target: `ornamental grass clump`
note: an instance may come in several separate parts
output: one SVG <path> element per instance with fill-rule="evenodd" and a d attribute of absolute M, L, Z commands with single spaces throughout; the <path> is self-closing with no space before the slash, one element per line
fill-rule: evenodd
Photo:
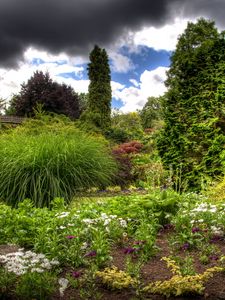
<path fill-rule="evenodd" d="M 102 138 L 92 137 L 78 130 L 69 131 L 65 130 L 47 132 L 43 130 L 38 134 L 28 134 L 25 130 L 17 130 L 0 136 L 0 199 L 13 206 L 17 206 L 18 202 L 26 198 L 31 199 L 37 207 L 50 206 L 50 202 L 56 197 L 63 197 L 68 204 L 78 191 L 83 190 L 93 187 L 99 187 L 106 186 L 110 183 L 115 171 L 116 167 L 114 160 L 110 155 L 105 142 Z"/>

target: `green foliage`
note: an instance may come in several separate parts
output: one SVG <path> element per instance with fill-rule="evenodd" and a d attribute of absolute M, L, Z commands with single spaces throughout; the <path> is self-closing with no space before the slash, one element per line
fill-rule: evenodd
<path fill-rule="evenodd" d="M 164 165 L 168 169 L 172 171 L 172 177 L 174 181 L 180 169 L 179 185 L 184 183 L 187 188 L 199 190 L 205 179 L 211 176 L 215 177 L 221 174 L 223 168 L 221 163 L 220 154 L 224 146 L 225 139 L 224 130 L 224 117 L 223 113 L 224 109 L 223 97 L 224 93 L 224 57 L 225 42 L 222 34 L 219 34 L 213 22 L 201 19 L 195 24 L 189 22 L 185 31 L 179 38 L 176 49 L 171 58 L 171 65 L 166 83 L 168 87 L 168 91 L 162 102 L 162 109 L 165 125 L 158 139 L 158 149 Z"/>
<path fill-rule="evenodd" d="M 80 102 L 80 109 L 81 113 L 85 111 L 87 107 L 88 103 L 88 93 L 81 93 L 77 96 L 79 96 Z"/>
<path fill-rule="evenodd" d="M 109 184 L 116 168 L 113 158 L 109 155 L 109 151 L 104 140 L 91 137 L 77 129 L 73 125 L 68 123 L 62 128 L 63 121 L 55 126 L 46 123 L 42 120 L 35 121 L 31 121 L 7 134 L 1 135 L 0 148 L 0 157 L 1 161 L 0 172 L 0 199 L 1 199 L 14 206 L 20 201 L 26 198 L 30 198 L 36 206 L 50 206 L 51 200 L 55 197 L 63 197 L 68 203 L 75 195 L 78 190 L 93 187 L 97 187 Z M 39 128 L 35 126 L 39 124 Z"/>
<path fill-rule="evenodd" d="M 19 299 L 24 300 L 36 299 L 37 300 L 44 300 L 49 299 L 49 298 L 53 293 L 56 289 L 57 279 L 55 275 L 51 273 L 47 272 L 42 273 L 32 272 L 28 272 L 21 276 L 17 284 L 16 289 L 16 294 Z"/>
<path fill-rule="evenodd" d="M 162 117 L 161 106 L 162 98 L 164 97 L 149 97 L 146 104 L 145 104 L 143 108 L 140 112 L 141 122 L 144 129 L 154 127 L 154 125 L 156 120 L 160 120 Z"/>
<path fill-rule="evenodd" d="M 194 263 L 193 258 L 192 256 L 188 255 L 183 258 L 179 257 L 181 256 L 172 257 L 176 264 L 177 265 L 179 266 L 180 272 L 182 276 L 193 275 L 197 274 L 196 273 L 193 263 Z"/>
<path fill-rule="evenodd" d="M 96 298 L 99 291 L 99 279 L 110 288 L 119 289 L 130 287 L 136 291 L 137 296 L 144 292 L 157 293 L 168 296 L 203 292 L 205 283 L 215 272 L 224 271 L 223 256 L 220 262 L 222 268 L 215 267 L 208 269 L 203 274 L 195 274 L 193 267 L 194 262 L 191 256 L 182 254 L 174 259 L 164 258 L 173 274 L 172 278 L 157 282 L 151 282 L 145 286 L 140 272 L 144 264 L 155 251 L 155 243 L 159 228 L 164 229 L 172 227 L 160 226 L 165 224 L 171 226 L 170 220 L 174 225 L 172 233 L 176 235 L 189 233 L 193 240 L 200 238 L 199 232 L 208 235 L 212 232 L 217 233 L 219 229 L 224 237 L 225 220 L 224 216 L 225 210 L 225 204 L 214 205 L 204 202 L 207 200 L 203 196 L 191 193 L 187 194 L 179 194 L 169 189 L 162 192 L 158 191 L 154 193 L 143 195 L 132 195 L 107 198 L 88 199 L 88 201 L 76 201 L 68 207 L 61 198 L 56 198 L 51 204 L 51 209 L 34 207 L 30 199 L 19 203 L 18 208 L 13 208 L 4 204 L 0 204 L 0 244 L 15 244 L 25 246 L 33 251 L 20 249 L 18 255 L 19 259 L 14 260 L 14 255 L 0 257 L 1 264 L 4 268 L 0 268 L 0 288 L 1 296 L 23 299 L 49 299 L 55 296 L 55 288 L 60 288 L 61 298 L 68 284 L 71 293 L 74 288 L 85 299 Z M 123 272 L 111 266 L 112 257 L 110 255 L 118 246 L 127 247 L 123 249 L 126 256 Z M 206 256 L 218 254 L 217 248 L 211 245 L 208 249 L 202 242 L 199 254 Z M 56 279 L 59 273 L 65 275 L 65 278 Z M 11 264 L 7 266 L 5 258 Z M 5 270 L 11 267 L 11 273 Z M 102 270 L 98 268 L 110 266 Z M 52 264 L 50 269 L 48 261 Z"/>
<path fill-rule="evenodd" d="M 1 299 L 9 299 L 11 298 L 7 298 L 13 293 L 17 279 L 16 275 L 14 273 L 10 272 L 9 272 L 2 267 L 0 265 L 0 295 Z"/>
<path fill-rule="evenodd" d="M 131 135 L 126 131 L 123 129 L 115 127 L 112 127 L 108 129 L 104 134 L 107 139 L 119 144 L 119 143 L 123 143 L 129 141 L 131 139 Z"/>
<path fill-rule="evenodd" d="M 120 132 L 124 132 L 124 137 L 126 134 L 127 140 L 122 140 L 117 142 L 126 142 L 124 141 L 139 139 L 143 137 L 143 128 L 142 128 L 140 115 L 136 112 L 126 113 L 122 113 L 118 111 L 114 111 L 112 118 L 112 129 L 115 130 L 119 130 Z"/>
<path fill-rule="evenodd" d="M 111 83 L 110 69 L 108 60 L 108 56 L 105 49 L 102 49 L 96 45 L 90 54 L 90 62 L 88 65 L 88 75 L 90 80 L 89 89 L 87 108 L 82 117 L 86 121 L 91 123 L 103 131 L 110 127 L 111 119 L 111 88 L 110 81 Z"/>
<path fill-rule="evenodd" d="M 162 186 L 167 186 L 171 183 L 168 182 L 169 172 L 163 168 L 163 166 L 158 156 L 154 152 L 152 153 L 140 153 L 135 155 L 132 160 L 133 166 L 133 172 L 136 182 L 135 180 L 135 185 L 141 187 L 149 188 L 151 189 L 158 188 Z"/>

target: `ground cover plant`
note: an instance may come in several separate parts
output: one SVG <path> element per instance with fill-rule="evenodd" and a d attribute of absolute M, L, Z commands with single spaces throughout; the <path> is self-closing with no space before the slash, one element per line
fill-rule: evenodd
<path fill-rule="evenodd" d="M 28 199 L 18 204 L 18 208 L 14 208 L 2 203 L 0 207 L 0 264 L 1 268 L 0 291 L 1 297 L 12 299 L 94 299 L 143 299 L 163 299 L 164 295 L 172 298 L 181 295 L 188 295 L 201 298 L 209 292 L 210 284 L 215 284 L 216 280 L 225 278 L 225 264 L 224 221 L 225 207 L 222 203 L 214 205 L 205 197 L 192 193 L 180 195 L 173 191 L 167 190 L 150 194 L 92 198 L 75 201 L 69 206 L 60 198 L 55 198 L 51 205 L 51 209 L 34 207 L 33 203 Z M 209 295 L 213 297 L 222 291 L 217 288 Z M 172 274 L 166 267 L 172 268 Z"/>

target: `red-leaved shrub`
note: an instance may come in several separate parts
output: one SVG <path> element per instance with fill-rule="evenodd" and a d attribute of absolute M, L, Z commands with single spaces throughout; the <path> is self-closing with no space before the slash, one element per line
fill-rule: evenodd
<path fill-rule="evenodd" d="M 124 143 L 117 146 L 112 150 L 112 153 L 117 162 L 118 166 L 118 172 L 115 179 L 115 184 L 118 185 L 123 189 L 133 182 L 135 180 L 134 176 L 132 172 L 132 154 L 135 154 L 140 152 L 143 146 L 144 145 L 137 141 L 133 141 L 125 143 Z"/>

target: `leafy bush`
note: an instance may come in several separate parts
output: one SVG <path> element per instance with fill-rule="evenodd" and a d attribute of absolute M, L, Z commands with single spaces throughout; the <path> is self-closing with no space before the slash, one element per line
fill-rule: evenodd
<path fill-rule="evenodd" d="M 114 110 L 112 116 L 111 123 L 113 131 L 118 129 L 123 132 L 126 133 L 130 140 L 138 139 L 138 140 L 142 138 L 143 134 L 143 128 L 142 128 L 140 115 L 136 112 L 132 112 L 124 114 L 118 111 Z"/>
<path fill-rule="evenodd" d="M 130 184 L 134 179 L 134 177 L 132 173 L 132 164 L 131 155 L 140 152 L 143 146 L 140 142 L 136 141 L 132 141 L 120 145 L 115 147 L 112 152 L 113 155 L 117 162 L 118 166 L 118 173 L 116 174 L 115 183 L 116 184 L 123 188 Z"/>
<path fill-rule="evenodd" d="M 159 157 L 153 153 L 154 154 L 144 153 L 139 153 L 134 156 L 132 160 L 133 164 L 133 172 L 135 176 L 136 180 L 136 186 L 149 187 L 157 188 L 161 186 L 168 186 L 169 184 L 168 180 L 169 178 L 169 172 L 163 168 L 163 166 Z"/>
<path fill-rule="evenodd" d="M 110 129 L 105 132 L 105 136 L 106 138 L 111 140 L 115 142 L 116 143 L 123 143 L 128 141 L 131 137 L 131 135 L 123 129 L 115 127 L 111 127 Z"/>
<path fill-rule="evenodd" d="M 143 146 L 139 141 L 129 141 L 131 142 L 124 143 L 120 145 L 117 147 L 116 148 L 117 152 L 120 152 L 122 154 L 132 154 L 139 153 L 141 150 Z"/>
<path fill-rule="evenodd" d="M 1 135 L 0 140 L 0 158 L 1 162 L 0 169 L 0 199 L 1 199 L 14 206 L 20 201 L 26 198 L 31 198 L 37 207 L 49 206 L 51 200 L 55 197 L 64 197 L 67 203 L 71 200 L 79 189 L 84 189 L 92 187 L 97 187 L 109 184 L 112 176 L 116 168 L 113 158 L 109 155 L 108 150 L 103 140 L 91 137 L 76 129 L 71 129 L 69 125 L 66 130 L 53 130 L 48 133 L 45 129 L 38 132 L 35 127 L 30 131 L 22 127 L 9 134 Z"/>

